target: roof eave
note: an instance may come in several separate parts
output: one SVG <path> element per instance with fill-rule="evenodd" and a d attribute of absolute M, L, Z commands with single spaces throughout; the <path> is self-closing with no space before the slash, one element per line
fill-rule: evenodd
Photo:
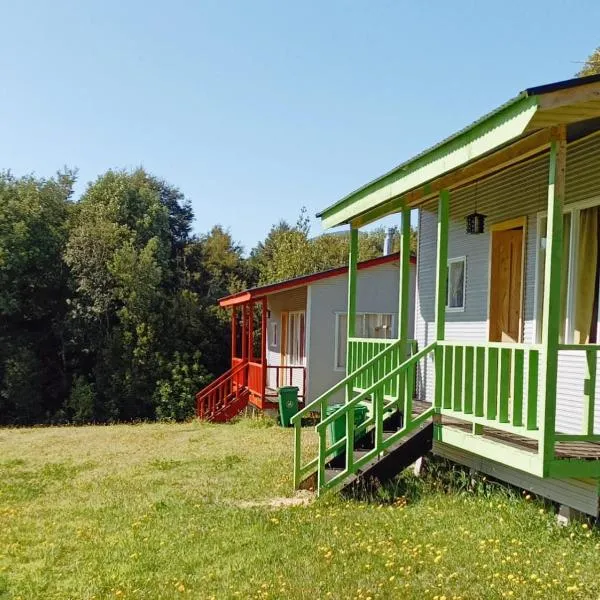
<path fill-rule="evenodd" d="M 401 200 L 402 195 L 493 150 L 521 136 L 526 130 L 538 107 L 538 96 L 530 95 L 526 91 L 465 129 L 416 157 L 360 188 L 318 214 L 321 219 L 324 229 L 351 222 L 353 218 L 397 197 Z"/>

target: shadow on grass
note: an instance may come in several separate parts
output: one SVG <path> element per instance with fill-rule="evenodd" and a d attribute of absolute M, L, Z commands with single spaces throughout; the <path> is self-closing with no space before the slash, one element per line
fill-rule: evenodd
<path fill-rule="evenodd" d="M 377 480 L 361 481 L 343 493 L 344 497 L 359 501 L 382 504 L 416 503 L 425 495 L 437 494 L 488 497 L 501 497 L 515 500 L 524 497 L 530 500 L 533 496 L 526 491 L 469 469 L 437 456 L 427 455 L 423 460 L 420 475 L 415 475 L 412 468 L 407 469 L 391 480 L 382 483 Z M 550 507 L 552 502 L 539 499 L 538 502 Z"/>

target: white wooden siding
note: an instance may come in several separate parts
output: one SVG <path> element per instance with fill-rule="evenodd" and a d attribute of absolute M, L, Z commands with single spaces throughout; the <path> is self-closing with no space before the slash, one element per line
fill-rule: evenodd
<path fill-rule="evenodd" d="M 531 343 L 535 342 L 535 295 L 537 215 L 547 208 L 548 155 L 516 166 L 475 185 L 451 194 L 448 257 L 467 256 L 465 312 L 446 314 L 446 340 L 488 341 L 488 310 L 490 225 L 523 216 L 527 218 L 525 265 L 523 342 Z M 437 203 L 431 203 L 419 211 L 419 222 L 415 333 L 420 349 L 435 339 L 435 285 L 437 234 Z M 596 135 L 568 145 L 566 175 L 566 204 L 600 196 L 600 136 Z M 583 384 L 584 379 L 583 352 L 561 352 L 559 359 L 557 413 L 557 430 L 577 433 L 581 431 Z M 464 217 L 474 211 L 476 204 L 479 212 L 487 215 L 485 235 L 467 235 Z M 424 372 L 419 374 L 419 394 L 424 399 L 431 400 L 433 396 L 432 358 Z M 600 432 L 600 409 L 596 414 L 596 432 Z"/>
<path fill-rule="evenodd" d="M 307 357 L 308 361 L 308 398 L 311 402 L 344 377 L 344 372 L 335 370 L 334 360 L 335 350 L 335 325 L 336 313 L 345 313 L 347 309 L 347 274 L 313 282 L 310 286 L 310 318 L 308 322 L 310 347 Z M 397 336 L 397 327 L 399 272 L 399 264 L 394 262 L 358 271 L 357 284 L 357 312 L 374 313 L 388 313 L 393 315 L 393 337 Z M 411 288 L 409 310 L 409 338 L 414 336 L 414 302 L 415 268 L 411 264 Z M 344 400 L 341 392 L 330 401 L 337 402 Z"/>

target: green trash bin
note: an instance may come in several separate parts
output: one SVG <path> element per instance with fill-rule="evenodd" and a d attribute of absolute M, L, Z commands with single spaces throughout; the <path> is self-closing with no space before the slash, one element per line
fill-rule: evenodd
<path fill-rule="evenodd" d="M 337 442 L 345 437 L 346 431 L 346 417 L 342 415 L 329 424 L 328 427 L 330 441 L 330 445 L 333 445 Z M 354 408 L 354 424 L 355 428 L 362 424 L 367 418 L 368 408 L 365 404 L 358 403 Z M 325 412 L 326 416 L 329 416 L 345 405 L 343 404 L 332 404 L 327 407 Z M 335 456 L 336 456 L 345 450 L 341 449 L 335 452 Z M 355 437 L 355 441 L 364 435 L 364 431 L 361 435 Z"/>
<path fill-rule="evenodd" d="M 298 394 L 299 388 L 295 386 L 285 386 L 278 389 L 280 422 L 282 427 L 289 427 L 291 418 L 298 412 Z"/>

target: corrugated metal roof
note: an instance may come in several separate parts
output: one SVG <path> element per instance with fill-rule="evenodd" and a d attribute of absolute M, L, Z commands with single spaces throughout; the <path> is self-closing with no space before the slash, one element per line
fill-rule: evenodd
<path fill-rule="evenodd" d="M 346 265 L 323 271 L 301 276 L 267 285 L 259 286 L 238 292 L 222 298 L 218 301 L 221 306 L 227 306 L 244 303 L 267 295 L 273 293 L 308 284 L 314 281 L 344 274 L 348 271 L 348 266 Z M 387 255 L 378 257 L 357 263 L 357 268 L 360 270 L 367 269 L 399 260 L 399 253 L 394 253 Z M 415 256 L 411 256 L 410 262 L 414 265 L 416 262 Z"/>
<path fill-rule="evenodd" d="M 527 88 L 514 97 L 455 133 L 398 165 L 382 175 L 368 182 L 321 211 L 316 215 L 319 219 L 323 215 L 362 191 L 392 175 L 397 173 L 405 169 L 411 164 L 452 141 L 524 98 L 549 93 L 563 89 L 572 88 L 591 83 L 600 82 L 600 75 L 594 75 L 586 77 L 574 78 L 543 85 Z"/>

